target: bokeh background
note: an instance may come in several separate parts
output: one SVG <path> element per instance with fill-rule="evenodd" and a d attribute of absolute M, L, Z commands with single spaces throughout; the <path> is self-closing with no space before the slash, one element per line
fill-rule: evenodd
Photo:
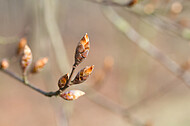
<path fill-rule="evenodd" d="M 19 57 L 15 55 L 20 38 L 24 37 L 28 39 L 28 43 L 32 50 L 34 63 L 40 57 L 48 56 L 49 60 L 47 65 L 41 73 L 28 75 L 30 82 L 41 89 L 49 91 L 54 91 L 58 89 L 57 84 L 59 77 L 66 73 L 69 73 L 74 60 L 74 54 L 77 43 L 85 33 L 89 34 L 91 46 L 90 52 L 88 58 L 80 64 L 75 73 L 85 66 L 94 64 L 95 68 L 90 78 L 82 84 L 70 88 L 84 90 L 87 94 L 75 101 L 66 101 L 58 97 L 47 98 L 32 90 L 1 72 L 0 73 L 0 126 L 85 126 L 190 126 L 190 91 L 188 85 L 180 75 L 168 69 L 169 65 L 164 64 L 162 56 L 167 56 L 171 59 L 167 62 L 174 61 L 187 72 L 189 68 L 190 46 L 190 0 L 141 0 L 133 6 L 129 7 L 125 4 L 130 0 L 99 0 L 95 1 L 91 0 L 0 0 L 0 59 L 7 58 L 10 63 L 10 70 L 20 75 Z M 153 53 L 155 49 L 161 51 L 161 56 Z"/>

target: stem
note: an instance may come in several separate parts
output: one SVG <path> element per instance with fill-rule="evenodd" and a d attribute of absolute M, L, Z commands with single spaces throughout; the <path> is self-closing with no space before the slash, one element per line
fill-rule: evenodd
<path fill-rule="evenodd" d="M 59 90 L 63 91 L 70 86 L 70 83 L 71 79 L 76 67 L 75 63 L 72 67 L 72 70 L 70 74 L 69 78 L 64 87 Z"/>
<path fill-rule="evenodd" d="M 14 73 L 6 69 L 0 69 L 2 71 L 6 74 L 10 76 L 24 84 L 26 86 L 27 86 L 32 89 L 45 96 L 50 97 L 59 95 L 60 91 L 58 90 L 54 92 L 47 92 L 40 89 L 34 86 L 28 82 L 26 82 L 26 79 L 25 81 L 23 77 L 23 79 L 18 76 Z M 24 77 L 26 76 L 22 76 Z"/>

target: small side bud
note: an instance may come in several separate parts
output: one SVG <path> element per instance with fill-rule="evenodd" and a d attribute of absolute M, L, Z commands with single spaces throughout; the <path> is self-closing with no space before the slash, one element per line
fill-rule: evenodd
<path fill-rule="evenodd" d="M 42 70 L 47 63 L 48 62 L 48 58 L 47 57 L 43 57 L 45 58 L 42 58 L 37 61 L 36 62 L 33 68 L 32 72 L 35 73 L 36 73 Z"/>
<path fill-rule="evenodd" d="M 114 60 L 112 56 L 107 56 L 106 58 L 105 56 L 104 63 L 104 67 L 105 71 L 110 71 L 112 68 L 114 64 Z"/>
<path fill-rule="evenodd" d="M 23 52 L 23 54 L 21 60 L 21 66 L 24 73 L 25 73 L 28 68 L 30 65 L 32 61 L 32 54 L 31 49 L 27 46 L 29 45 L 25 45 Z"/>
<path fill-rule="evenodd" d="M 0 63 L 0 68 L 3 69 L 7 69 L 9 67 L 9 63 L 7 59 L 3 59 Z"/>
<path fill-rule="evenodd" d="M 74 84 L 79 84 L 87 80 L 88 78 L 91 74 L 94 68 L 94 65 L 90 66 L 87 66 L 78 72 L 78 73 L 74 79 L 71 83 Z"/>
<path fill-rule="evenodd" d="M 24 48 L 27 43 L 27 42 L 26 38 L 21 38 L 19 44 L 18 43 L 18 48 L 17 53 L 20 55 L 24 49 Z"/>
<path fill-rule="evenodd" d="M 76 49 L 75 56 L 75 66 L 79 65 L 88 55 L 90 47 L 89 38 L 87 32 L 82 38 L 78 44 Z"/>
<path fill-rule="evenodd" d="M 60 97 L 61 97 L 66 100 L 75 100 L 84 95 L 85 93 L 85 92 L 78 90 L 72 90 L 68 91 L 64 93 L 60 93 Z"/>
<path fill-rule="evenodd" d="M 59 79 L 58 84 L 58 85 L 60 89 L 64 87 L 67 82 L 69 78 L 69 74 L 68 73 L 66 74 Z"/>

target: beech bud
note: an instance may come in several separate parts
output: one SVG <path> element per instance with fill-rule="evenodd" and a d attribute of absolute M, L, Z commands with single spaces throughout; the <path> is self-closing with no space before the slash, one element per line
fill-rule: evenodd
<path fill-rule="evenodd" d="M 66 100 L 75 100 L 79 98 L 79 97 L 84 95 L 85 93 L 85 92 L 78 90 L 72 90 L 68 91 L 64 93 L 60 93 L 60 97 L 61 97 Z"/>

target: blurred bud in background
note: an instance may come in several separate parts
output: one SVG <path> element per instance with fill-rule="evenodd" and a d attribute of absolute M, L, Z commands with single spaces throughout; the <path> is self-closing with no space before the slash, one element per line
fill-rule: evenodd
<path fill-rule="evenodd" d="M 48 62 L 48 58 L 47 57 L 43 57 L 45 58 L 42 58 L 35 62 L 35 64 L 32 71 L 34 73 L 36 73 L 42 70 L 47 63 Z"/>
<path fill-rule="evenodd" d="M 9 67 L 9 63 L 7 59 L 3 59 L 0 63 L 0 68 L 3 69 L 7 69 Z"/>

